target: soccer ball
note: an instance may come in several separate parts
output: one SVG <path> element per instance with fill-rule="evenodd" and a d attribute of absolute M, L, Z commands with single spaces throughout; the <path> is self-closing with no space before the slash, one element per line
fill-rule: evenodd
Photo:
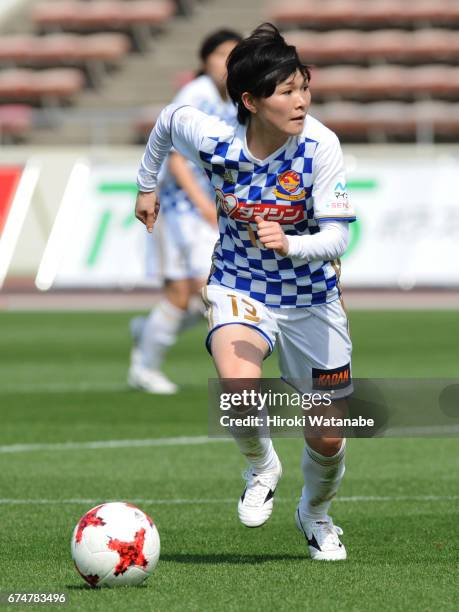
<path fill-rule="evenodd" d="M 74 529 L 71 541 L 71 552 L 77 570 L 85 581 L 92 587 L 126 585 L 137 585 L 143 582 L 153 571 L 158 561 L 160 552 L 160 540 L 158 531 L 151 518 L 134 505 L 122 502 L 115 502 L 102 504 L 91 509 L 81 518 Z"/>

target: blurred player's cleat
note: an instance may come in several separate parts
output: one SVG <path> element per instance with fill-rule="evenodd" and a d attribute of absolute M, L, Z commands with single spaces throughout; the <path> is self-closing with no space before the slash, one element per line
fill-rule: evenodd
<path fill-rule="evenodd" d="M 262 472 L 258 472 L 252 467 L 245 472 L 244 477 L 247 483 L 244 491 L 238 503 L 238 512 L 240 521 L 247 527 L 258 527 L 264 524 L 268 520 L 271 515 L 273 507 L 273 499 L 277 484 L 282 474 L 282 466 L 276 454 L 277 467 L 273 470 Z"/>
<path fill-rule="evenodd" d="M 304 535 L 308 544 L 309 552 L 311 559 L 316 560 L 326 560 L 330 561 L 339 560 L 344 560 L 347 556 L 345 547 L 341 542 L 338 536 L 343 534 L 342 528 L 334 525 L 331 517 L 327 516 L 321 519 L 308 519 L 301 517 L 299 508 L 297 508 L 295 515 L 295 519 L 297 527 Z"/>
<path fill-rule="evenodd" d="M 178 390 L 178 386 L 167 378 L 161 371 L 149 369 L 137 364 L 132 364 L 129 370 L 128 377 L 128 385 L 133 388 L 149 393 L 156 394 L 175 394 Z"/>

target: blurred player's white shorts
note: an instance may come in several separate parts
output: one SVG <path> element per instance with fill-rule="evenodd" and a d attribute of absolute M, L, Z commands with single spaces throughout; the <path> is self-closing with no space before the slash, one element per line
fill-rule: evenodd
<path fill-rule="evenodd" d="M 163 278 L 169 280 L 202 279 L 207 277 L 210 271 L 212 254 L 215 244 L 218 239 L 218 231 L 205 221 L 195 211 L 187 211 L 181 212 L 169 211 L 162 215 L 156 238 L 160 243 L 161 261 L 160 265 Z"/>
<path fill-rule="evenodd" d="M 239 323 L 255 329 L 266 341 L 271 352 L 277 343 L 280 370 L 283 379 L 301 392 L 306 393 L 313 389 L 322 390 L 333 390 L 335 398 L 345 397 L 352 393 L 351 362 L 352 345 L 348 328 L 348 320 L 340 298 L 330 303 L 301 308 L 276 308 L 270 307 L 235 290 L 217 285 L 207 285 L 203 290 L 203 298 L 207 308 L 207 316 L 209 323 L 209 333 L 205 342 L 210 353 L 212 334 L 221 327 L 230 324 Z"/>

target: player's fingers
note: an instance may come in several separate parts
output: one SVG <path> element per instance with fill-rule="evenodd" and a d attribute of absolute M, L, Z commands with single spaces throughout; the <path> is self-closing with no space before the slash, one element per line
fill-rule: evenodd
<path fill-rule="evenodd" d="M 258 237 L 261 239 L 267 239 L 271 238 L 273 239 L 277 239 L 281 238 L 281 234 L 278 229 L 279 228 L 274 228 L 268 227 L 270 228 L 263 228 L 259 230 L 258 231 Z"/>
<path fill-rule="evenodd" d="M 149 211 L 146 215 L 146 220 L 145 224 L 146 224 L 147 230 L 150 234 L 153 230 L 153 227 L 156 219 L 156 215 L 154 211 Z"/>
<path fill-rule="evenodd" d="M 257 224 L 257 231 L 261 229 L 261 228 L 265 228 L 271 225 L 273 223 L 271 222 L 264 221 L 263 218 L 257 215 L 256 217 L 255 215 L 255 220 Z"/>
<path fill-rule="evenodd" d="M 264 244 L 265 247 L 271 249 L 280 249 L 282 245 L 281 245 L 280 241 L 276 241 L 270 241 Z"/>
<path fill-rule="evenodd" d="M 140 211 L 136 210 L 135 213 L 135 217 L 144 224 L 146 224 L 146 219 L 145 215 L 146 215 L 145 211 Z"/>

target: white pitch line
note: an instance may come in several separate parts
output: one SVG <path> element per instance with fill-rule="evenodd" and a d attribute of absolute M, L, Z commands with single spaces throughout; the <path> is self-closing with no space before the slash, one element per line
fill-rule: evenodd
<path fill-rule="evenodd" d="M 459 495 L 447 496 L 423 495 L 413 496 L 359 496 L 337 497 L 334 502 L 352 503 L 377 502 L 393 502 L 397 501 L 418 502 L 443 501 L 455 501 L 459 500 Z M 0 505 L 76 505 L 80 504 L 95 505 L 112 501 L 121 501 L 119 500 L 108 500 L 76 498 L 70 499 L 26 499 L 0 498 Z M 195 499 L 156 499 L 134 498 L 127 500 L 130 503 L 150 505 L 202 505 L 231 504 L 235 503 L 235 498 Z M 297 498 L 277 498 L 275 502 L 290 503 L 297 500 Z"/>
<path fill-rule="evenodd" d="M 19 453 L 38 451 L 62 451 L 103 449 L 128 448 L 153 447 L 175 446 L 188 445 L 199 445 L 218 442 L 229 442 L 233 439 L 225 438 L 210 438 L 206 436 L 183 436 L 181 437 L 171 437 L 147 439 L 117 440 L 112 440 L 85 442 L 43 443 L 39 443 L 6 445 L 0 446 L 0 454 Z"/>
<path fill-rule="evenodd" d="M 129 391 L 128 384 L 118 383 L 106 383 L 88 382 L 76 383 L 27 383 L 11 385 L 0 385 L 0 394 L 28 394 L 44 392 L 46 393 L 89 392 L 104 392 Z"/>

